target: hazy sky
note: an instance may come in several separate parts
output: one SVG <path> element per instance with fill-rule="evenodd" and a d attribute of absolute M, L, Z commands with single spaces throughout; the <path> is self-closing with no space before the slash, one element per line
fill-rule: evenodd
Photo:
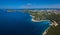
<path fill-rule="evenodd" d="M 0 8 L 6 8 L 4 9 L 9 8 L 14 9 L 27 8 L 60 8 L 60 0 L 0 0 Z"/>

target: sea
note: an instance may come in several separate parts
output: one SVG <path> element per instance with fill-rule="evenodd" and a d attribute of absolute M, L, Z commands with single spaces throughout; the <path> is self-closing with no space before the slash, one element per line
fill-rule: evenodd
<path fill-rule="evenodd" d="M 34 22 L 31 20 L 32 18 L 29 13 L 19 12 L 8 12 L 4 10 L 5 11 L 1 10 L 0 11 L 0 35 L 43 35 L 43 32 L 49 27 L 51 22 L 49 21 L 36 22 Z"/>

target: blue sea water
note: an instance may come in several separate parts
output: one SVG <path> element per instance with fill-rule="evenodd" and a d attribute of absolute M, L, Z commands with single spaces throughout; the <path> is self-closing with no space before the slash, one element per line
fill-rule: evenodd
<path fill-rule="evenodd" d="M 31 19 L 32 19 L 29 13 L 17 12 L 12 12 L 0 11 L 0 35 L 42 35 L 43 32 L 49 27 L 50 21 L 37 22 L 32 22 Z"/>

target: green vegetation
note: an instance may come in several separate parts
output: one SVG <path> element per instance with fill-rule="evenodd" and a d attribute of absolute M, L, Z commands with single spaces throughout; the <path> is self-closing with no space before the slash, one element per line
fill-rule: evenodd
<path fill-rule="evenodd" d="M 37 18 L 39 18 L 39 20 L 43 20 L 47 19 L 45 20 L 51 20 L 53 22 L 52 20 L 56 21 L 58 24 L 58 26 L 56 27 L 51 27 L 48 31 L 46 35 L 60 35 L 60 14 L 58 14 L 51 12 L 45 12 L 47 11 L 43 12 L 39 12 L 37 11 L 35 12 L 27 10 L 24 12 L 27 12 L 31 14 L 31 15 L 36 17 L 33 19 L 37 20 L 36 19 L 38 20 Z"/>
<path fill-rule="evenodd" d="M 58 24 L 58 26 L 56 27 L 51 27 L 48 31 L 46 35 L 60 35 L 60 14 L 52 14 L 51 16 L 53 17 L 49 19 L 51 19 L 55 20 Z"/>
<path fill-rule="evenodd" d="M 33 19 L 38 20 L 45 20 L 47 15 L 46 14 L 45 12 L 36 12 L 38 11 L 35 12 L 26 10 L 25 13 L 28 12 L 29 13 L 33 16 L 35 16 L 35 18 Z"/>

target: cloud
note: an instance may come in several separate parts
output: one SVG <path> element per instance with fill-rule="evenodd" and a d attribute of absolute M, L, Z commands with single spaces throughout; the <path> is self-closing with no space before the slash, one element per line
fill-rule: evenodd
<path fill-rule="evenodd" d="M 20 5 L 14 6 L 15 5 L 11 6 L 0 6 L 0 9 L 3 9 L 1 8 L 8 9 L 6 8 L 11 9 L 21 9 L 26 8 L 24 9 L 29 8 L 60 8 L 60 4 L 54 4 L 44 5 L 40 5 L 34 4 L 36 5 L 29 3 L 28 3 L 24 5 Z"/>
<path fill-rule="evenodd" d="M 32 4 L 31 3 L 27 3 L 28 7 L 30 5 L 31 7 Z"/>
<path fill-rule="evenodd" d="M 21 8 L 60 8 L 60 4 L 56 4 L 44 5 L 33 5 L 29 3 L 26 5 L 22 5 Z"/>

